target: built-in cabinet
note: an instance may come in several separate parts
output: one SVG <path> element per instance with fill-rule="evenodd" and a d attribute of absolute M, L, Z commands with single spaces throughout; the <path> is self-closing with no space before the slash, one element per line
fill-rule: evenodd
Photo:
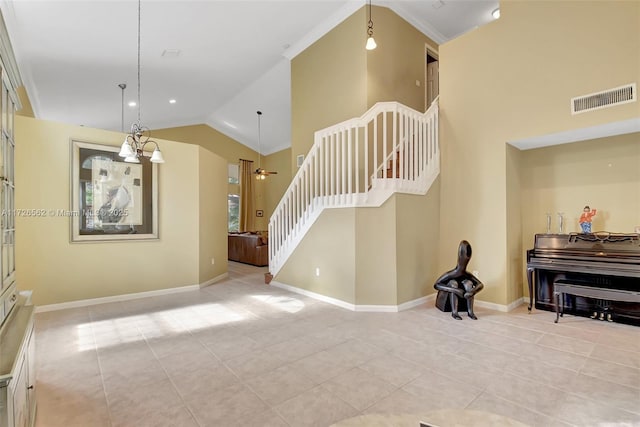
<path fill-rule="evenodd" d="M 27 298 L 21 295 L 21 300 L 15 307 L 0 330 L 0 427 L 29 427 L 35 425 L 36 401 L 35 345 L 33 321 L 34 306 L 30 305 Z"/>
<path fill-rule="evenodd" d="M 17 89 L 22 83 L 4 21 L 0 16 L 0 427 L 29 427 L 35 425 L 36 401 L 35 343 L 33 323 L 34 311 L 30 292 L 18 292 L 16 284 L 15 233 L 16 216 L 23 213 L 16 210 L 15 201 L 14 169 L 15 149 L 14 116 L 20 104 L 17 94 Z"/>

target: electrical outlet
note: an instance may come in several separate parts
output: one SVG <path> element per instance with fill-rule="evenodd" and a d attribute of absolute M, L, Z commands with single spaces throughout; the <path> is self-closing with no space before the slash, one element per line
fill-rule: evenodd
<path fill-rule="evenodd" d="M 320 276 L 320 270 L 321 269 L 317 268 L 315 270 L 315 276 L 318 277 Z"/>
<path fill-rule="evenodd" d="M 211 264 L 214 265 L 215 263 L 215 259 L 213 258 L 211 258 Z"/>

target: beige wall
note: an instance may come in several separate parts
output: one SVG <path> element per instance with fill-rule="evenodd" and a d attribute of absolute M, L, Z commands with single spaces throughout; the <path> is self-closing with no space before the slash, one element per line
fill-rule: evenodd
<path fill-rule="evenodd" d="M 440 182 L 437 178 L 425 196 L 402 194 L 396 194 L 396 225 L 397 293 L 398 305 L 435 292 L 433 286 L 436 279 L 445 271 L 440 271 L 438 265 L 438 250 L 440 215 L 439 207 L 440 197 Z M 447 255 L 446 264 L 452 266 L 456 259 L 456 253 Z"/>
<path fill-rule="evenodd" d="M 355 302 L 359 305 L 397 305 L 397 279 L 396 275 L 397 267 L 396 251 L 398 244 L 396 240 L 396 196 L 393 196 L 378 208 L 356 208 L 355 234 L 356 250 L 356 298 Z"/>
<path fill-rule="evenodd" d="M 202 124 L 182 127 L 160 129 L 152 131 L 153 136 L 176 141 L 199 145 L 225 159 L 230 163 L 237 164 L 240 158 L 254 161 L 255 167 L 258 168 L 258 153 L 250 148 L 223 134 L 210 126 Z M 288 185 L 291 177 L 290 148 L 265 156 L 261 156 L 261 166 L 268 170 L 278 171 L 278 175 L 270 176 L 266 181 L 257 181 L 255 188 L 255 210 L 263 210 L 264 216 L 255 218 L 255 230 L 268 230 L 268 220 L 274 209 Z M 239 194 L 239 185 L 229 185 L 228 194 Z M 227 166 L 225 165 L 225 175 Z"/>
<path fill-rule="evenodd" d="M 500 19 L 440 46 L 440 95 L 441 115 L 440 132 L 442 151 L 440 265 L 446 267 L 447 254 L 454 253 L 461 238 L 469 240 L 475 250 L 469 269 L 478 270 L 485 285 L 481 298 L 500 304 L 511 304 L 516 284 L 508 284 L 508 279 L 522 276 L 516 272 L 510 274 L 508 265 L 515 256 L 520 240 L 510 234 L 517 233 L 517 221 L 508 220 L 508 196 L 519 192 L 508 184 L 506 142 L 518 139 L 640 117 L 640 108 L 638 102 L 572 116 L 569 107 L 570 98 L 640 80 L 640 38 L 638 34 L 640 2 L 536 2 L 502 1 Z"/>
<path fill-rule="evenodd" d="M 239 158 L 256 161 L 258 161 L 257 152 L 211 127 L 204 124 L 179 127 L 152 130 L 152 134 L 155 138 L 159 138 L 199 145 L 225 159 L 230 163 L 237 163 Z"/>
<path fill-rule="evenodd" d="M 227 272 L 228 260 L 227 230 L 228 226 L 227 217 L 227 189 L 226 185 L 228 178 L 226 160 L 201 147 L 198 147 L 199 219 L 199 283 L 203 283 L 210 279 L 219 277 Z"/>
<path fill-rule="evenodd" d="M 354 304 L 355 298 L 356 264 L 355 209 L 351 208 L 343 209 L 328 209 L 323 212 L 314 225 L 282 268 L 275 279 L 279 282 Z M 316 268 L 320 268 L 320 276 L 315 275 Z"/>
<path fill-rule="evenodd" d="M 314 132 L 348 119 L 362 115 L 367 110 L 367 97 L 366 68 L 367 52 L 364 48 L 366 24 L 366 16 L 363 7 L 321 38 L 291 61 L 291 91 L 292 143 L 291 162 L 293 175 L 298 171 L 295 165 L 296 156 L 302 154 L 306 156 L 313 144 Z"/>
<path fill-rule="evenodd" d="M 276 277 L 277 281 L 357 305 L 397 305 L 417 299 L 434 292 L 433 287 L 435 280 L 441 273 L 437 270 L 439 211 L 439 183 L 437 179 L 426 196 L 395 194 L 379 208 L 325 209 Z M 457 256 L 454 252 L 449 258 L 453 264 Z M 320 277 L 315 276 L 315 268 L 320 268 Z"/>
<path fill-rule="evenodd" d="M 292 174 L 291 167 L 291 149 L 289 148 L 263 157 L 262 162 L 262 167 L 269 171 L 276 171 L 279 173 L 271 175 L 264 181 L 258 181 L 257 187 L 262 186 L 262 196 L 261 205 L 265 212 L 265 218 L 256 218 L 261 220 L 262 230 L 268 230 L 268 220 L 288 187 L 290 183 Z"/>
<path fill-rule="evenodd" d="M 527 163 L 523 158 L 521 151 L 506 143 L 506 183 L 507 211 L 506 218 L 507 222 L 506 226 L 507 234 L 507 260 L 506 264 L 507 274 L 507 297 L 506 301 L 510 302 L 522 297 L 524 264 L 525 258 L 521 239 L 523 222 L 522 213 L 531 207 L 522 204 L 522 180 L 521 173 L 523 165 Z M 480 293 L 479 297 L 481 300 L 482 296 Z"/>
<path fill-rule="evenodd" d="M 159 240 L 127 242 L 89 243 L 70 243 L 70 222 L 68 217 L 54 216 L 35 218 L 18 216 L 16 222 L 17 282 L 20 289 L 34 289 L 34 303 L 41 305 L 155 290 L 198 284 L 203 279 L 209 279 L 223 270 L 213 269 L 207 273 L 199 269 L 201 239 L 216 239 L 215 228 L 207 230 L 211 235 L 200 235 L 199 214 L 211 212 L 212 206 L 199 210 L 199 171 L 211 169 L 223 161 L 212 157 L 200 160 L 198 147 L 169 141 L 158 140 L 167 162 L 159 166 Z M 21 117 L 16 117 L 16 209 L 70 209 L 70 139 L 118 146 L 124 137 L 118 133 Z M 215 255 L 225 250 L 227 240 L 221 240 L 223 247 L 211 242 L 203 245 Z M 221 184 L 209 182 L 212 186 L 227 187 L 224 180 Z"/>
<path fill-rule="evenodd" d="M 599 211 L 593 219 L 592 227 L 594 231 L 625 232 L 633 232 L 635 227 L 640 225 L 640 134 L 636 133 L 532 150 L 522 152 L 522 167 L 520 171 L 522 180 L 523 246 L 527 249 L 533 248 L 534 234 L 546 232 L 546 212 L 552 213 L 552 232 L 558 233 L 557 212 L 564 212 L 565 222 L 565 232 L 580 232 L 578 220 L 584 206 L 589 205 Z"/>
<path fill-rule="evenodd" d="M 374 18 L 374 35 L 378 46 L 375 50 L 367 51 L 367 107 L 373 106 L 376 102 L 385 101 L 397 101 L 419 111 L 425 111 L 425 71 L 426 55 L 425 44 L 427 43 L 437 51 L 437 44 L 428 38 L 388 8 L 384 7 L 373 7 L 372 14 Z M 415 85 L 417 80 L 421 86 Z"/>

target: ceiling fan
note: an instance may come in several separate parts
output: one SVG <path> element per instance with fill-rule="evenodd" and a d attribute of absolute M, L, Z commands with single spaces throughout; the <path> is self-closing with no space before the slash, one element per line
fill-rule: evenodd
<path fill-rule="evenodd" d="M 261 167 L 261 125 L 261 118 L 262 112 L 258 110 L 257 112 L 258 122 L 258 167 L 255 171 L 256 179 L 260 180 L 264 180 L 268 176 L 272 174 L 277 174 L 277 171 L 268 171 L 262 168 Z"/>

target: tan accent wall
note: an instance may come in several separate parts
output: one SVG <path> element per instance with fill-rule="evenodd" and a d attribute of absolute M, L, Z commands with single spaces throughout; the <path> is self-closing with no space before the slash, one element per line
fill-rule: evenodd
<path fill-rule="evenodd" d="M 437 44 L 431 40 L 391 10 L 385 7 L 372 7 L 372 13 L 374 24 L 374 37 L 377 43 L 377 49 L 367 52 L 367 104 L 368 108 L 381 101 L 396 101 L 419 111 L 425 111 L 425 78 L 426 52 L 425 43 L 437 49 Z M 363 49 L 364 40 L 360 48 Z"/>
<path fill-rule="evenodd" d="M 237 164 L 240 158 L 254 161 L 256 170 L 258 166 L 258 153 L 250 148 L 227 136 L 215 129 L 205 124 L 153 130 L 152 135 L 156 137 L 198 145 L 226 159 L 228 163 Z M 268 226 L 268 219 L 272 212 L 266 204 L 266 200 L 271 200 L 277 196 L 281 189 L 280 179 L 275 179 L 280 184 L 272 185 L 257 183 L 255 190 L 255 210 L 264 210 L 264 217 L 255 217 L 255 224 L 256 230 L 266 230 Z M 227 194 L 239 194 L 239 187 L 230 185 Z M 287 169 L 282 166 L 284 176 L 290 177 L 290 164 L 286 164 Z M 259 160 L 265 165 L 269 156 L 264 156 Z M 280 157 L 276 156 L 275 166 L 280 166 Z M 225 175 L 227 169 L 225 164 Z"/>
<path fill-rule="evenodd" d="M 226 270 L 216 268 L 206 272 L 199 269 L 200 245 L 215 254 L 226 251 L 226 239 L 216 239 L 222 231 L 217 224 L 201 236 L 199 216 L 210 213 L 214 216 L 226 215 L 226 204 L 216 208 L 212 205 L 200 208 L 200 170 L 213 170 L 224 161 L 213 155 L 200 159 L 198 147 L 159 139 L 167 163 L 159 166 L 159 240 L 127 242 L 83 243 L 70 243 L 70 219 L 62 216 L 31 217 L 17 216 L 16 221 L 17 282 L 20 289 L 34 289 L 34 303 L 41 305 L 193 285 L 212 278 Z M 124 136 L 119 133 L 44 121 L 18 116 L 16 120 L 16 209 L 70 210 L 70 138 L 118 147 Z M 212 182 L 204 183 L 226 189 L 226 180 L 219 184 Z"/>
<path fill-rule="evenodd" d="M 523 211 L 529 208 L 525 203 L 523 206 L 522 189 L 522 180 L 521 173 L 523 165 L 527 163 L 523 159 L 523 152 L 506 143 L 506 182 L 507 212 L 506 216 L 507 224 L 507 261 L 506 265 L 507 271 L 507 301 L 512 302 L 522 297 L 524 264 L 526 257 L 524 253 L 521 239 L 523 222 Z M 479 294 L 477 298 L 482 299 L 483 294 Z"/>
<path fill-rule="evenodd" d="M 558 212 L 564 212 L 565 222 L 565 232 L 580 232 L 578 220 L 585 204 L 597 209 L 597 214 L 593 219 L 592 230 L 625 233 L 635 232 L 633 228 L 640 225 L 640 133 L 636 133 L 526 151 L 521 153 L 522 161 L 520 172 L 522 183 L 522 204 L 523 222 L 522 245 L 524 250 L 533 248 L 535 233 L 546 233 L 546 212 L 552 213 L 552 232 L 558 233 Z"/>
<path fill-rule="evenodd" d="M 239 158 L 256 161 L 258 161 L 257 152 L 211 127 L 205 124 L 159 129 L 152 130 L 152 134 L 155 138 L 159 138 L 199 145 L 225 159 L 230 163 L 237 163 Z"/>
<path fill-rule="evenodd" d="M 34 118 L 35 117 L 30 100 L 24 86 L 20 86 L 17 90 L 17 94 L 20 100 L 21 106 L 22 108 L 15 113 L 18 115 Z"/>
<path fill-rule="evenodd" d="M 396 253 L 398 246 L 396 239 L 396 196 L 393 196 L 378 208 L 356 208 L 355 234 L 356 250 L 356 298 L 355 302 L 359 305 L 397 305 L 397 264 Z"/>
<path fill-rule="evenodd" d="M 351 208 L 325 209 L 296 250 L 276 277 L 277 281 L 357 305 L 397 305 L 417 299 L 434 292 L 433 285 L 440 273 L 437 269 L 439 210 L 439 183 L 437 179 L 426 196 L 395 194 L 379 208 Z M 320 277 L 315 276 L 315 268 L 320 268 Z M 456 256 L 455 252 L 450 257 L 454 263 Z"/>
<path fill-rule="evenodd" d="M 355 304 L 356 262 L 355 209 L 351 208 L 343 209 L 328 209 L 323 212 L 314 225 L 282 268 L 275 279 L 279 282 L 317 293 L 349 303 Z M 316 268 L 320 268 L 320 276 L 315 275 Z"/>
<path fill-rule="evenodd" d="M 640 2 L 536 2 L 502 1 L 500 19 L 440 46 L 440 98 L 441 112 L 440 135 L 442 148 L 440 265 L 445 269 L 448 254 L 455 253 L 458 242 L 463 238 L 469 240 L 475 250 L 469 268 L 478 271 L 485 286 L 480 298 L 499 304 L 509 304 L 517 294 L 510 291 L 520 285 L 508 282 L 520 274 L 509 272 L 509 264 L 519 250 L 517 222 L 506 218 L 511 215 L 507 195 L 513 198 L 518 191 L 508 183 L 506 142 L 514 140 L 640 117 L 640 103 L 627 104 L 574 116 L 570 116 L 570 101 L 572 97 L 640 81 L 640 38 L 638 34 Z"/>
<path fill-rule="evenodd" d="M 228 177 L 226 160 L 199 146 L 198 151 L 199 226 L 198 234 L 199 238 L 199 283 L 203 283 L 213 278 L 217 278 L 227 272 L 228 264 L 228 256 L 227 233 L 228 229 L 227 214 L 227 190 L 226 185 Z"/>
<path fill-rule="evenodd" d="M 397 299 L 397 305 L 417 299 L 435 292 L 433 286 L 436 279 L 445 271 L 440 271 L 438 265 L 438 249 L 440 218 L 440 181 L 436 179 L 426 196 L 402 194 L 396 194 L 396 227 Z M 446 264 L 454 266 L 457 253 L 447 255 Z"/>
<path fill-rule="evenodd" d="M 279 173 L 270 175 L 265 181 L 259 181 L 258 187 L 263 186 L 262 195 L 261 206 L 263 206 L 265 216 L 262 220 L 263 227 L 262 230 L 267 230 L 268 226 L 268 219 L 274 211 L 276 207 L 290 183 L 293 174 L 291 170 L 291 148 L 290 148 L 262 157 L 262 166 L 269 171 L 276 171 Z"/>
<path fill-rule="evenodd" d="M 363 114 L 367 108 L 367 97 L 366 68 L 367 52 L 364 48 L 366 24 L 366 16 L 363 7 L 321 38 L 291 61 L 291 103 L 292 131 L 291 171 L 293 175 L 297 170 L 295 164 L 296 156 L 302 154 L 306 156 L 313 144 L 315 132 L 340 122 Z"/>

